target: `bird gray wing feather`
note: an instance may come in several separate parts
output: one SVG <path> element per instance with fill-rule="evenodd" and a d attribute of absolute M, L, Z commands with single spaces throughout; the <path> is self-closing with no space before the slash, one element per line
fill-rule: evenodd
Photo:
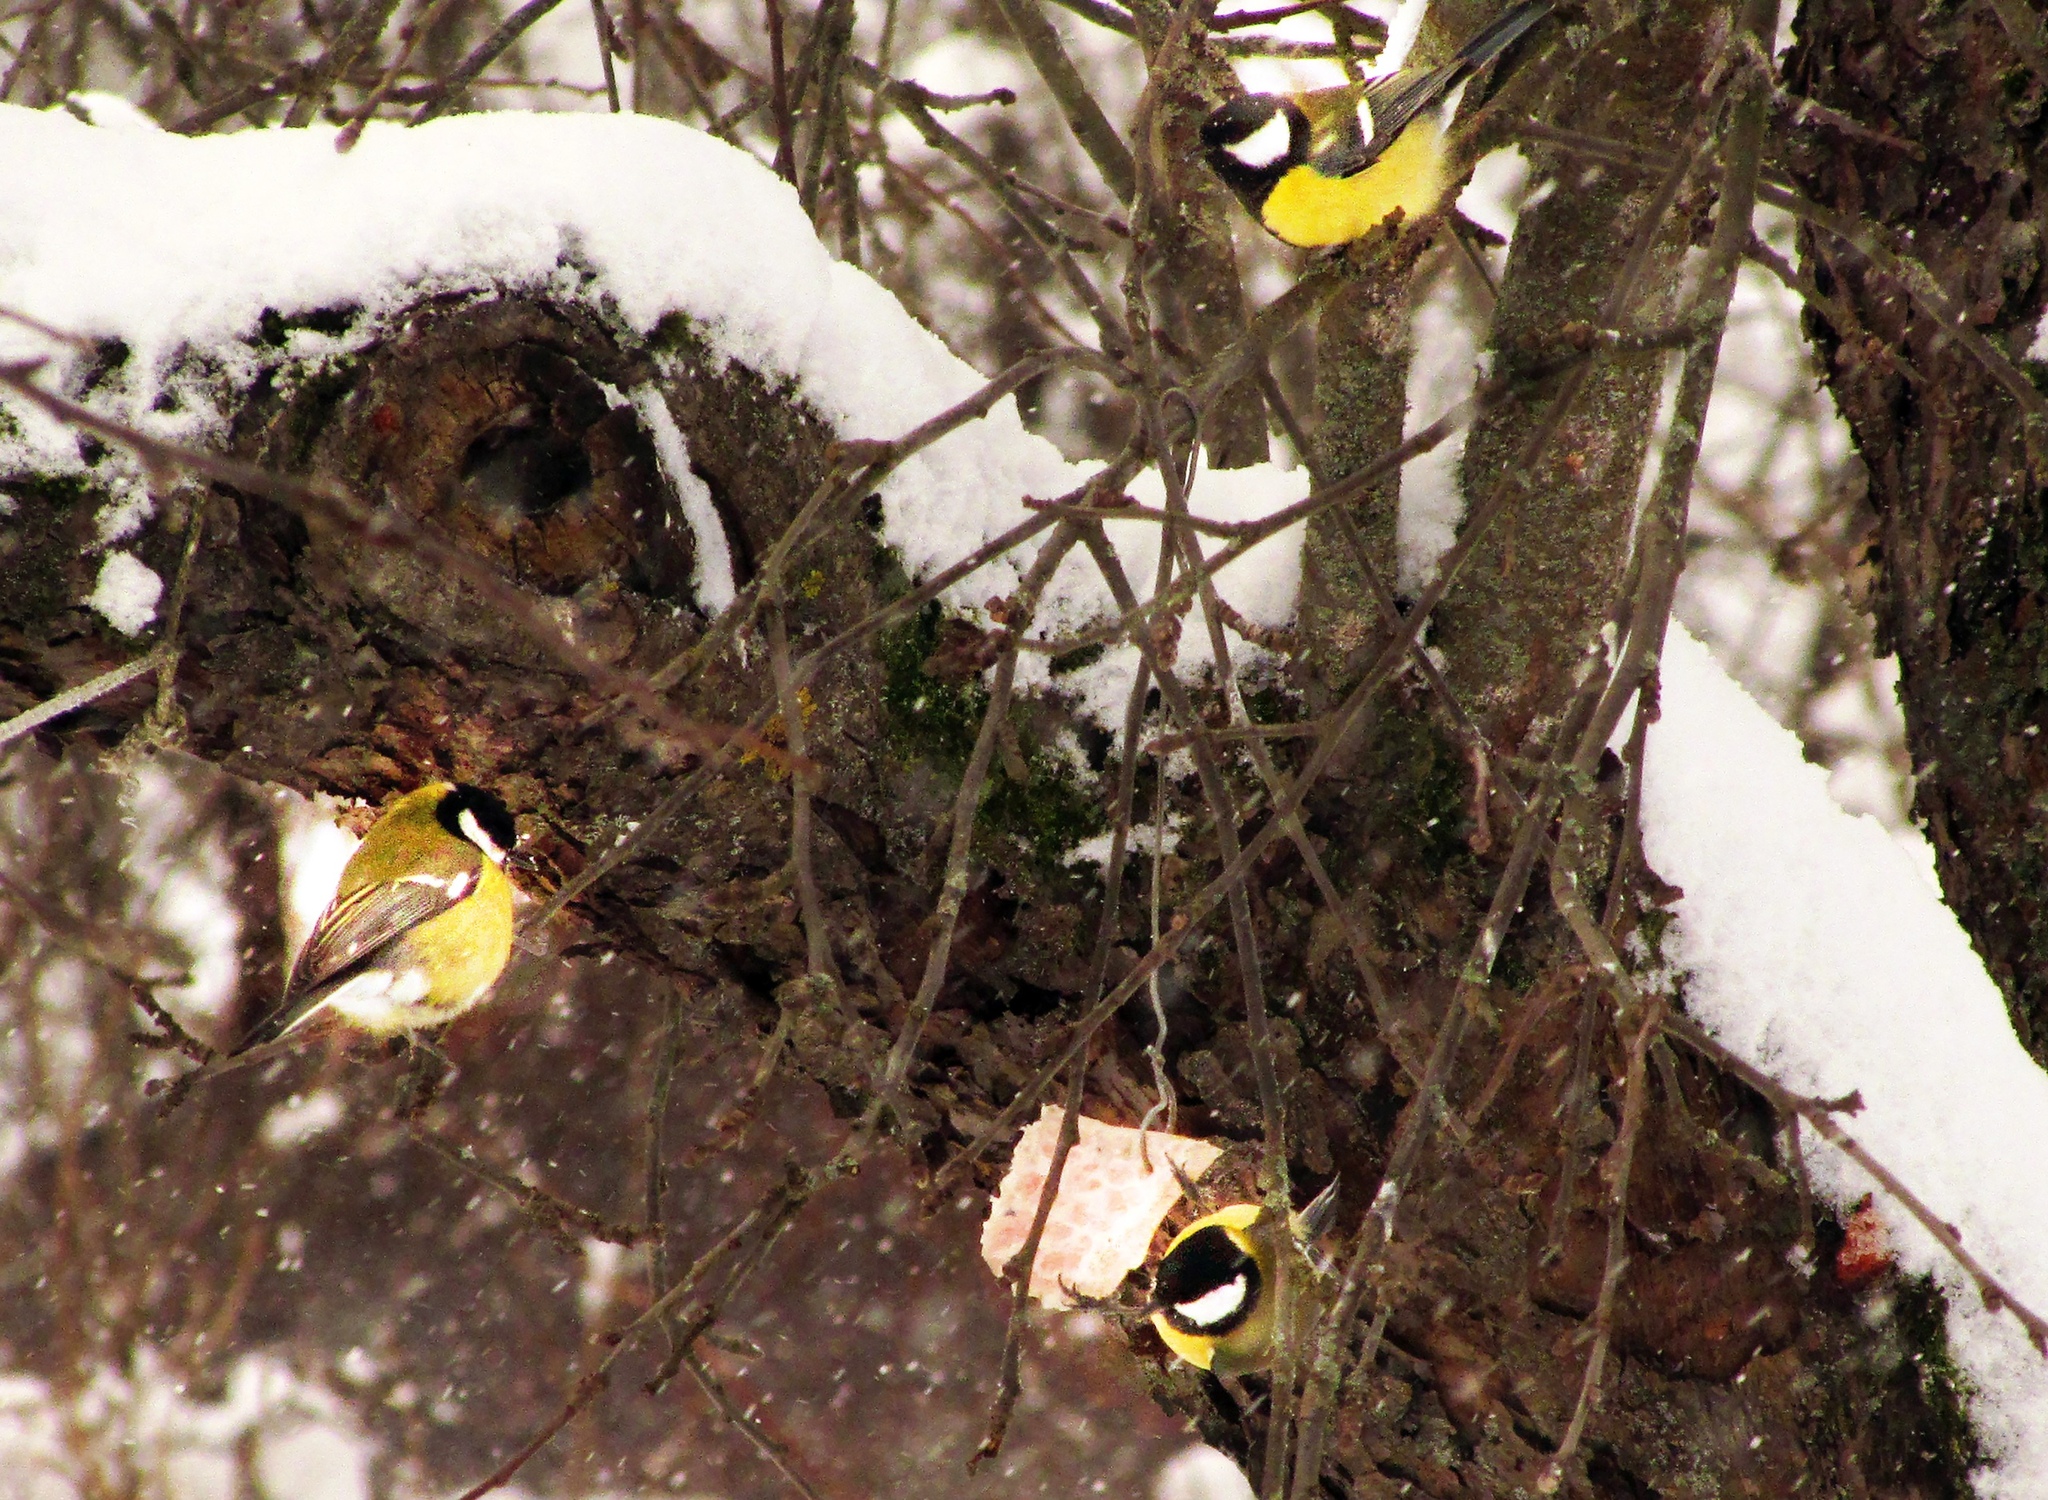
<path fill-rule="evenodd" d="M 1312 162 L 1324 175 L 1340 178 L 1355 175 L 1373 164 L 1415 116 L 1438 102 L 1458 80 L 1463 70 L 1461 63 L 1438 68 L 1399 74 L 1366 83 L 1364 96 L 1374 127 L 1370 140 L 1365 137 L 1355 110 L 1344 110 L 1328 142 L 1312 155 Z"/>
<path fill-rule="evenodd" d="M 1470 73 L 1494 60 L 1550 11 L 1550 0 L 1527 0 L 1505 12 L 1468 41 L 1449 63 L 1434 68 L 1407 70 L 1367 82 L 1364 87 L 1373 127 L 1368 140 L 1349 109 L 1343 113 L 1353 117 L 1348 130 L 1340 129 L 1327 146 L 1311 152 L 1312 163 L 1327 176 L 1353 176 L 1375 162 L 1419 112 L 1432 107 Z"/>
<path fill-rule="evenodd" d="M 291 968 L 283 1000 L 257 1021 L 242 1044 L 243 1049 L 274 1040 L 321 1003 L 337 986 L 379 962 L 403 934 L 443 913 L 467 895 L 476 878 L 472 872 L 458 872 L 465 877 L 460 889 L 447 877 L 439 886 L 409 879 L 367 886 L 335 902 L 325 914 Z"/>

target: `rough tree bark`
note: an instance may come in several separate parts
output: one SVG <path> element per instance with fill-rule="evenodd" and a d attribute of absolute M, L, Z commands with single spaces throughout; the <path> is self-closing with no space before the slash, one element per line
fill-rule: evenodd
<path fill-rule="evenodd" d="M 686 533 L 671 525 L 648 434 L 602 392 L 658 383 L 719 506 L 741 570 L 769 549 L 823 472 L 829 432 L 744 368 L 713 369 L 680 326 L 635 349 L 581 310 L 510 297 L 421 307 L 385 340 L 314 379 L 260 381 L 239 411 L 234 448 L 271 466 L 336 478 L 434 521 L 544 599 L 610 664 L 650 671 L 696 638 Z M 477 779 L 509 797 L 551 878 L 568 874 L 661 799 L 686 761 L 654 726 L 598 718 L 604 702 L 507 629 L 469 587 L 305 522 L 269 498 L 214 489 L 170 508 L 140 543 L 144 559 L 173 571 L 187 514 L 205 518 L 177 685 L 188 748 L 246 775 L 376 800 L 435 774 Z M 1932 1494 L 1957 1477 L 1884 1439 L 1921 1398 L 1890 1336 L 1864 1329 L 1848 1292 L 1794 1273 L 1798 1204 L 1755 1100 L 1675 1056 L 1641 1143 L 1629 1224 L 1640 1238 L 1616 1322 L 1619 1366 L 1589 1440 L 1585 1493 L 1828 1493 L 1867 1480 Z M 1562 1150 L 1554 1128 L 1591 991 L 1548 904 L 1533 896 L 1485 999 L 1521 1044 L 1469 1143 L 1435 1152 L 1402 1213 L 1385 1301 L 1390 1346 L 1344 1399 L 1329 1471 L 1352 1494 L 1504 1492 L 1533 1484 L 1572 1410 L 1604 1239 L 1594 1159 L 1612 1137 L 1611 1094 Z M 978 709 L 964 644 L 929 613 L 842 660 L 814 694 L 808 751 L 827 771 L 817 869 L 848 980 L 841 1002 L 814 1005 L 800 986 L 806 945 L 788 880 L 787 784 L 760 761 L 720 780 L 583 905 L 597 941 L 625 949 L 712 1003 L 723 1024 L 767 1033 L 784 1014 L 793 1061 L 849 1110 L 861 1102 L 919 975 L 942 819 Z M 1342 1174 L 1355 1222 L 1413 1086 L 1389 1057 L 1425 1054 L 1505 853 L 1475 853 L 1466 764 L 1437 705 L 1412 684 L 1396 690 L 1353 766 L 1315 795 L 1308 825 L 1389 989 L 1392 1035 L 1376 1029 L 1342 924 L 1284 843 L 1256 869 L 1253 906 L 1276 1017 L 1290 1156 L 1308 1178 Z M 927 1170 L 949 1159 L 1052 1052 L 1083 992 L 1095 894 L 1053 857 L 1094 800 L 1035 753 L 1050 706 L 1018 715 L 1029 780 L 1001 784 L 983 810 L 975 878 L 941 1005 L 922 1046 L 902 1143 Z M 76 485 L 17 482 L 5 680 L 18 700 L 37 698 L 119 660 L 125 648 L 79 610 L 93 497 Z M 1167 1046 L 1191 1130 L 1252 1142 L 1259 1127 L 1231 946 L 1216 939 L 1175 966 Z M 904 583 L 858 513 L 830 516 L 792 558 L 785 606 L 798 643 L 847 626 Z M 1106 1032 L 1090 1070 L 1090 1112 L 1133 1121 L 1144 1105 L 1146 1007 L 1134 1006 Z M 722 659 L 688 682 L 680 701 L 706 721 L 742 720 L 763 697 L 765 672 Z M 1162 1395 L 1229 1449 L 1257 1442 L 1140 1331 Z M 114 696 L 49 733 L 51 747 L 109 745 L 140 723 L 149 694 Z M 1466 1047 L 1448 1089 L 1462 1110 L 1505 1056 L 1498 1039 Z M 1199 831 L 1169 865 L 1168 909 L 1214 866 Z M 1617 1040 L 1595 1026 L 1594 1077 L 1608 1076 Z M 1134 884 L 1123 963 L 1145 945 Z M 1554 1206 L 1565 1161 L 1578 1182 L 1567 1213 Z"/>

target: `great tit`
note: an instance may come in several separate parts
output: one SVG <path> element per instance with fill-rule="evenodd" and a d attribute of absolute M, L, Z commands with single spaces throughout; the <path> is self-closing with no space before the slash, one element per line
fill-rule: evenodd
<path fill-rule="evenodd" d="M 513 931 L 513 889 L 500 866 L 517 841 L 516 827 L 507 806 L 492 793 L 468 784 L 435 782 L 397 800 L 379 817 L 345 867 L 335 896 L 292 966 L 281 1002 L 254 1026 L 238 1052 L 274 1041 L 330 1014 L 376 1036 L 392 1036 L 442 1024 L 476 1004 L 488 992 L 508 961 Z"/>
<path fill-rule="evenodd" d="M 1319 1306 L 1313 1285 L 1320 1276 L 1320 1261 L 1309 1248 L 1327 1224 L 1338 1185 L 1335 1181 L 1284 1225 L 1275 1225 L 1260 1204 L 1228 1205 L 1191 1223 L 1173 1239 L 1154 1274 L 1150 1318 L 1163 1341 L 1182 1360 L 1220 1376 L 1259 1371 L 1273 1363 L 1276 1321 L 1276 1261 L 1282 1253 L 1293 1256 L 1301 1274 L 1295 1279 L 1297 1327 Z"/>
<path fill-rule="evenodd" d="M 1530 0 L 1511 9 L 1468 41 L 1450 62 L 1437 67 L 1409 69 L 1357 84 L 1294 95 L 1245 94 L 1211 113 L 1200 131 L 1211 168 L 1267 230 L 1286 242 L 1303 247 L 1338 246 L 1364 236 L 1400 209 L 1409 223 L 1437 207 L 1449 182 L 1446 137 L 1458 90 L 1468 76 L 1496 58 L 1550 10 L 1550 0 Z"/>

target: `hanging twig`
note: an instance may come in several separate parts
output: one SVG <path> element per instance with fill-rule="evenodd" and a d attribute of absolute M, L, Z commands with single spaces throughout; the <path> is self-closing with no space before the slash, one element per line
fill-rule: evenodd
<path fill-rule="evenodd" d="M 1646 1064 L 1648 1049 L 1663 1020 L 1664 998 L 1657 994 L 1644 996 L 1634 983 L 1583 899 L 1579 875 L 1592 808 L 1581 794 L 1565 800 L 1556 850 L 1551 859 L 1551 895 L 1590 963 L 1615 996 L 1617 1028 L 1631 1034 L 1626 1061 L 1622 1119 L 1608 1159 L 1609 1198 L 1605 1264 L 1592 1318 L 1592 1344 L 1568 1429 L 1537 1484 L 1540 1493 L 1554 1493 L 1564 1481 L 1601 1396 L 1606 1357 L 1612 1340 L 1615 1302 L 1628 1264 L 1626 1228 L 1632 1165 L 1647 1107 Z"/>
<path fill-rule="evenodd" d="M 783 1180 L 767 1192 L 755 1206 L 700 1256 L 677 1282 L 628 1325 L 599 1341 L 605 1351 L 596 1364 L 576 1381 L 561 1411 L 547 1422 L 490 1474 L 463 1493 L 458 1500 L 477 1500 L 506 1484 L 608 1386 L 611 1369 L 634 1345 L 638 1337 L 654 1326 L 666 1326 L 674 1311 L 708 1278 L 712 1271 L 729 1260 L 744 1261 L 751 1249 L 770 1244 L 815 1189 L 817 1178 L 792 1162 L 786 1167 Z M 723 1301 L 715 1297 L 694 1312 L 672 1358 L 678 1368 Z"/>
<path fill-rule="evenodd" d="M 999 1366 L 997 1390 L 991 1406 L 984 1437 L 966 1463 L 970 1474 L 1000 1452 L 1021 1388 L 1021 1343 L 1027 1323 L 1033 1269 L 1071 1149 L 1077 1143 L 1086 1072 L 1086 1058 L 1076 1059 L 1055 1145 L 1025 1241 L 1003 1270 L 1011 1283 L 1012 1299 Z"/>
<path fill-rule="evenodd" d="M 757 1418 L 734 1402 L 721 1383 L 698 1354 L 692 1353 L 685 1357 L 683 1366 L 726 1421 L 738 1429 L 766 1462 L 777 1471 L 804 1500 L 820 1500 L 817 1492 L 795 1468 L 787 1446 L 771 1436 Z"/>
<path fill-rule="evenodd" d="M 322 58 L 316 63 L 286 114 L 284 125 L 288 128 L 302 128 L 316 119 L 332 91 L 362 55 L 375 45 L 398 6 L 398 0 L 364 0 L 349 16 Z"/>

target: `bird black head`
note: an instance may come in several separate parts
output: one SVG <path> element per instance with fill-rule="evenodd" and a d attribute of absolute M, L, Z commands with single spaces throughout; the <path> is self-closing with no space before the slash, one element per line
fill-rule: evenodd
<path fill-rule="evenodd" d="M 1175 1328 L 1190 1335 L 1213 1338 L 1225 1336 L 1251 1316 L 1261 1292 L 1262 1278 L 1257 1262 L 1222 1225 L 1213 1223 L 1186 1236 L 1162 1259 L 1154 1278 L 1152 1303 Z"/>
<path fill-rule="evenodd" d="M 517 845 L 518 833 L 513 817 L 506 805 L 493 793 L 468 783 L 455 783 L 452 791 L 442 799 L 435 809 L 437 821 L 450 833 L 473 843 L 495 862 L 500 862 Z"/>
<path fill-rule="evenodd" d="M 1207 159 L 1213 171 L 1256 212 L 1257 205 L 1288 170 L 1307 157 L 1309 126 L 1299 107 L 1279 95 L 1249 94 L 1236 97 L 1214 111 L 1200 128 Z"/>

